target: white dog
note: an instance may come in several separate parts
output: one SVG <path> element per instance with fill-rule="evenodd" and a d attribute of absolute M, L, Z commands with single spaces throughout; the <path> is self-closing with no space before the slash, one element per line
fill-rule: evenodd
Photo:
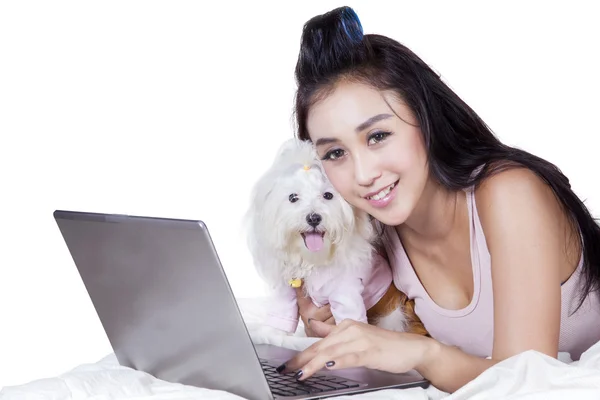
<path fill-rule="evenodd" d="M 369 215 L 353 207 L 338 194 L 327 179 L 311 142 L 290 139 L 282 145 L 272 165 L 255 185 L 246 218 L 248 243 L 257 271 L 273 292 L 274 297 L 268 315 L 267 325 L 289 334 L 296 332 L 299 320 L 295 289 L 302 284 L 303 291 L 318 307 L 329 303 L 336 324 L 347 318 L 375 324 L 391 330 L 426 333 L 413 312 L 412 303 L 393 285 L 391 272 L 387 262 L 376 252 L 373 244 L 376 236 Z"/>

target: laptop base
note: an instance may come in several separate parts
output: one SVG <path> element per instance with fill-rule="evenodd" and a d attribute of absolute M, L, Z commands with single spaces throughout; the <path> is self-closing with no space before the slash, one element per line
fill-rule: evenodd
<path fill-rule="evenodd" d="M 406 389 L 404 388 L 419 387 L 426 388 L 431 384 L 415 371 L 411 371 L 403 374 L 397 374 L 363 368 L 349 368 L 331 371 L 324 369 L 318 372 L 318 375 L 326 377 L 347 379 L 351 382 L 356 382 L 356 385 L 334 391 L 323 391 L 298 395 L 297 397 L 275 395 L 276 398 L 295 399 L 314 399 L 349 394 L 362 393 L 376 390 L 397 388 Z M 260 359 L 265 360 L 271 365 L 279 366 L 294 356 L 298 351 L 268 344 L 256 344 L 255 347 L 257 354 Z M 328 386 L 337 386 L 335 378 L 330 385 L 326 381 L 322 383 Z M 350 386 L 340 381 L 342 385 Z"/>

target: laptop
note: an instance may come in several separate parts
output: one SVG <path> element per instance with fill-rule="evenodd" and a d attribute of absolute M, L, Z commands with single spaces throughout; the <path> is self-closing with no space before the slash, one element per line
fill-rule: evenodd
<path fill-rule="evenodd" d="M 427 387 L 430 383 L 415 371 L 403 374 L 395 374 L 362 368 L 351 368 L 333 371 L 324 370 L 304 382 L 297 382 L 292 373 L 283 375 L 276 372 L 275 368 L 291 358 L 297 351 L 271 345 L 253 343 L 207 228 L 203 221 L 56 210 L 53 215 L 120 365 L 145 372 L 164 381 L 229 392 L 249 400 L 280 399 L 312 399 L 359 393 L 387 388 Z"/>

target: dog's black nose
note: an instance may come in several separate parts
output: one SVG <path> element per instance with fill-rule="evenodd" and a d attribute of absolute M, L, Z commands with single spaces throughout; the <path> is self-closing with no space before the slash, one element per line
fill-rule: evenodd
<path fill-rule="evenodd" d="M 306 216 L 306 220 L 308 224 L 314 228 L 316 228 L 316 226 L 318 226 L 322 219 L 322 218 L 319 214 L 315 213 L 311 213 Z"/>

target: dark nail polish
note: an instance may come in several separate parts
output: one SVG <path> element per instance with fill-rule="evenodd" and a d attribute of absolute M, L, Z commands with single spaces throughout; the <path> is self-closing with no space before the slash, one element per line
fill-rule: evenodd
<path fill-rule="evenodd" d="M 276 372 L 280 373 L 287 367 L 285 366 L 287 365 L 283 364 L 281 365 L 276 368 Z"/>
<path fill-rule="evenodd" d="M 312 319 L 313 318 L 309 318 L 307 321 L 307 324 L 310 325 L 310 323 Z"/>
<path fill-rule="evenodd" d="M 331 367 L 335 365 L 335 362 L 334 361 L 330 361 L 326 363 L 326 367 Z"/>
<path fill-rule="evenodd" d="M 295 379 L 299 379 L 303 374 L 303 371 L 301 370 L 299 370 L 294 376 Z"/>

